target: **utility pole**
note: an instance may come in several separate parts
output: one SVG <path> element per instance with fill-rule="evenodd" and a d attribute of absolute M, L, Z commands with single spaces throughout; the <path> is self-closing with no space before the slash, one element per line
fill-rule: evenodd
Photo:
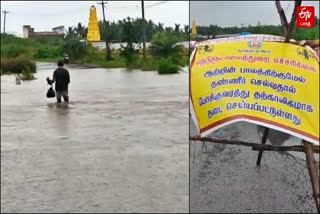
<path fill-rule="evenodd" d="M 143 23 L 142 21 L 143 35 L 143 58 L 145 62 L 146 56 L 145 50 L 146 48 L 146 44 L 145 29 L 145 24 L 144 9 L 144 0 L 141 0 L 142 15 Z"/>
<path fill-rule="evenodd" d="M 3 31 L 3 35 L 5 32 L 6 18 L 6 14 L 10 12 L 5 10 L 1 12 L 4 13 L 4 20 Z"/>
<path fill-rule="evenodd" d="M 107 35 L 105 35 L 105 38 L 104 38 L 106 46 L 106 56 L 107 60 L 111 60 L 112 58 L 111 52 L 110 45 L 107 38 Z M 107 23 L 105 17 L 105 6 L 107 3 L 107 1 L 101 0 L 102 1 L 97 3 L 100 4 L 102 6 L 103 18 L 103 24 L 105 28 L 106 31 L 107 29 Z"/>
<path fill-rule="evenodd" d="M 102 5 L 103 18 L 103 21 L 106 22 L 105 17 L 105 9 L 104 11 L 105 7 L 105 4 L 108 4 L 102 0 L 101 0 L 101 4 L 100 2 L 97 3 Z"/>

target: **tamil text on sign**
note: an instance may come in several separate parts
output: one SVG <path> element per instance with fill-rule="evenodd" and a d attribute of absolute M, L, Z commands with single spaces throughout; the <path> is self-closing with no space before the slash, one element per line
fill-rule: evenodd
<path fill-rule="evenodd" d="M 240 41 L 198 46 L 191 60 L 190 89 L 191 112 L 200 132 L 201 136 L 205 136 L 218 128 L 237 121 L 246 121 L 279 130 L 319 145 L 319 63 L 317 57 L 313 51 L 301 46 L 279 42 L 261 42 L 253 39 L 252 41 Z"/>

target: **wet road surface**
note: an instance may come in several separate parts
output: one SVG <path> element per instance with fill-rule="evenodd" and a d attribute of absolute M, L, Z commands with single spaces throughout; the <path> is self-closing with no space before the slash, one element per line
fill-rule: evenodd
<path fill-rule="evenodd" d="M 39 63 L 36 76 L 37 80 L 25 81 L 16 86 L 14 76 L 1 76 L 1 212 L 188 212 L 189 208 L 188 139 L 189 128 L 188 121 L 188 74 L 184 73 L 176 75 L 159 75 L 155 72 L 126 71 L 122 69 L 83 69 L 74 67 L 70 69 L 71 83 L 69 87 L 70 104 L 57 106 L 54 99 L 47 99 L 45 95 L 48 88 L 45 78 L 51 76 L 55 65 L 48 63 Z"/>
<path fill-rule="evenodd" d="M 252 151 L 251 147 L 206 143 L 207 147 L 207 153 L 202 153 L 202 143 L 190 143 L 190 211 L 194 213 L 204 212 L 227 213 L 315 213 L 317 212 L 312 190 L 311 183 L 304 156 L 304 153 L 293 152 L 295 153 L 264 151 L 260 167 L 256 166 L 258 151 Z M 262 134 L 256 125 L 243 122 L 239 122 L 220 129 L 210 135 L 211 136 L 219 139 L 238 140 L 250 142 L 261 142 Z M 284 141 L 284 145 L 300 145 L 300 140 L 296 138 L 280 134 L 274 131 L 270 131 L 269 138 L 272 142 L 267 141 L 268 144 L 272 143 L 277 144 L 276 139 L 280 138 Z M 191 121 L 190 132 L 191 136 L 197 134 L 195 124 Z M 319 161 L 319 156 L 315 154 L 316 160 Z"/>

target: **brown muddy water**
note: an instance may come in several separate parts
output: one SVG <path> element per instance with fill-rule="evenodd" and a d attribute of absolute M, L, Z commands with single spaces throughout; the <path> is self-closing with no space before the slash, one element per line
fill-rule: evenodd
<path fill-rule="evenodd" d="M 208 143 L 202 149 L 202 143 L 191 143 L 190 145 L 190 211 L 193 213 L 208 213 L 212 212 L 219 213 L 317 213 L 315 202 L 312 196 L 313 195 L 311 183 L 306 164 L 304 153 L 293 152 L 291 153 L 284 152 L 264 151 L 260 167 L 255 166 L 258 155 L 258 151 L 252 151 L 251 147 Z M 244 122 L 238 122 L 220 129 L 209 135 L 219 139 L 237 140 L 251 142 L 261 142 L 262 134 L 263 131 L 255 125 Z M 267 144 L 300 145 L 301 140 L 273 130 L 270 130 Z M 193 135 L 197 134 L 196 128 L 192 120 L 190 122 L 190 134 Z M 316 161 L 319 161 L 319 155 L 315 154 Z"/>
<path fill-rule="evenodd" d="M 70 68 L 71 83 L 69 90 L 71 104 L 57 106 L 54 99 L 47 99 L 45 95 L 48 88 L 45 78 L 52 75 L 55 65 L 50 63 L 38 63 L 37 80 L 25 81 L 20 85 L 15 85 L 15 78 L 11 76 L 1 76 L 1 212 L 189 212 L 189 153 L 188 138 L 189 132 L 188 73 L 173 75 L 159 75 L 155 72 L 127 71 L 123 69 L 91 69 L 74 67 Z"/>

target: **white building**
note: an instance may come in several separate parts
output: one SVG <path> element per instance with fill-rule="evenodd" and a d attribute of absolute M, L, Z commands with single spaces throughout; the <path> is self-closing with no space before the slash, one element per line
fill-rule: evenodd
<path fill-rule="evenodd" d="M 51 29 L 53 30 L 52 31 L 56 32 L 60 34 L 64 34 L 65 32 L 64 26 L 59 26 Z"/>
<path fill-rule="evenodd" d="M 53 28 L 52 27 L 52 31 L 48 31 L 36 32 L 35 33 L 34 28 L 33 28 L 29 25 L 23 25 L 23 37 L 26 38 L 31 38 L 48 37 L 56 37 L 63 38 L 65 33 L 64 30 L 64 26 L 60 26 Z"/>

